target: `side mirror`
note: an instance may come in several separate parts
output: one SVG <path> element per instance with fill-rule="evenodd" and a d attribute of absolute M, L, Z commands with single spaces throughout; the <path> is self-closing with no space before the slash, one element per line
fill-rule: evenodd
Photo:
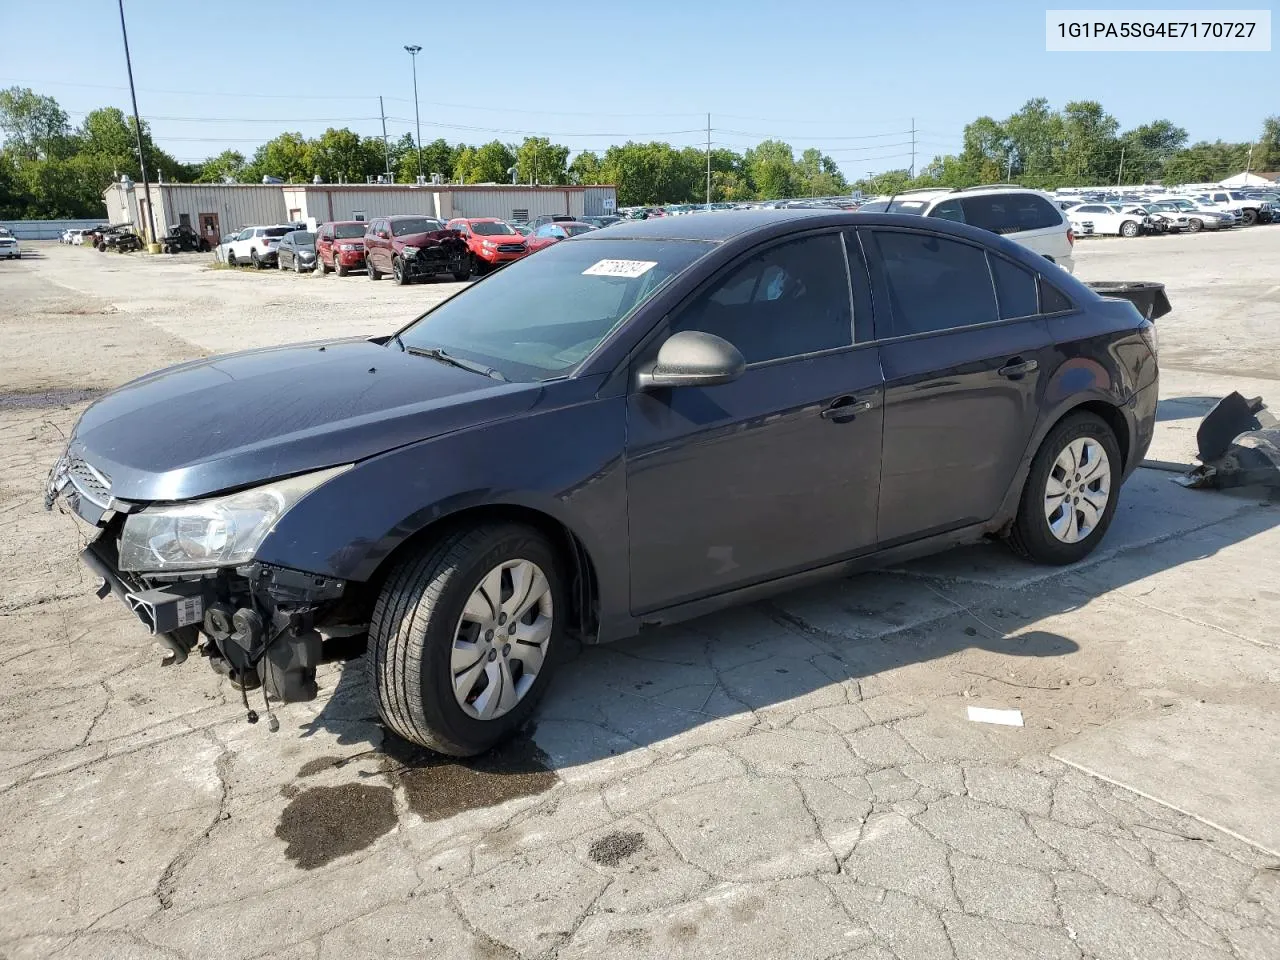
<path fill-rule="evenodd" d="M 721 385 L 736 380 L 745 371 L 745 361 L 739 350 L 727 341 L 715 335 L 699 331 L 684 331 L 674 334 L 663 343 L 654 362 L 649 368 L 638 373 L 637 382 L 642 390 L 677 387 Z"/>

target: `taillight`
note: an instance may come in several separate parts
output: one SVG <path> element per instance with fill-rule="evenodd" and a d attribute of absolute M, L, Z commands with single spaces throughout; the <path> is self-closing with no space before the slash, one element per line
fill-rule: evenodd
<path fill-rule="evenodd" d="M 1075 238 L 1073 230 L 1069 225 L 1068 227 L 1067 234 L 1067 238 L 1069 245 L 1073 247 Z"/>

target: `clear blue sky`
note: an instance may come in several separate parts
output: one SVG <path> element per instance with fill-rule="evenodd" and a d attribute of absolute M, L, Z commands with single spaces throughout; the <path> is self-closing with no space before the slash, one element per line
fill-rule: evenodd
<path fill-rule="evenodd" d="M 765 3 L 760 0 L 633 0 L 623 3 L 390 3 L 277 0 L 125 0 L 140 108 L 159 144 L 181 160 L 195 161 L 230 147 L 245 153 L 285 129 L 315 136 L 328 126 L 347 126 L 365 135 L 379 134 L 377 96 L 384 95 L 392 137 L 413 129 L 412 77 L 404 43 L 421 44 L 418 67 L 424 142 L 440 135 L 454 141 L 519 140 L 525 131 L 542 133 L 577 150 L 600 149 L 629 138 L 702 145 L 709 110 L 714 143 L 741 149 L 769 136 L 830 152 L 851 178 L 908 164 L 911 121 L 916 120 L 919 160 L 958 150 L 964 124 L 982 113 L 1002 119 L 1031 97 L 1046 96 L 1056 108 L 1073 99 L 1097 99 L 1126 127 L 1163 116 L 1188 129 L 1191 138 L 1245 141 L 1257 135 L 1264 115 L 1280 111 L 1280 53 L 1076 54 L 1044 52 L 1044 5 L 1023 0 Z M 127 83 L 115 0 L 9 0 L 0 4 L 0 86 L 23 85 L 56 97 L 77 123 L 92 108 L 113 104 L 129 110 Z M 1198 8 L 1247 6 L 1200 1 Z"/>

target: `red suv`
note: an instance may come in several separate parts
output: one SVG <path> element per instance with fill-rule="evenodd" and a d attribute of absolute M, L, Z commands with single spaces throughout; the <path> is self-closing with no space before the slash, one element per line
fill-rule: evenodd
<path fill-rule="evenodd" d="M 430 277 L 443 273 L 451 273 L 456 281 L 465 281 L 471 276 L 470 255 L 465 239 L 456 231 L 447 229 L 441 220 L 412 214 L 378 218 L 369 224 L 364 240 L 367 272 L 371 280 L 379 280 L 385 274 L 392 274 L 398 284 L 407 284 L 417 279 Z"/>
<path fill-rule="evenodd" d="M 365 267 L 365 253 L 364 238 L 367 225 L 364 221 L 325 222 L 317 230 L 315 243 L 318 263 L 325 274 L 336 270 L 340 277 L 346 276 L 350 270 Z"/>
<path fill-rule="evenodd" d="M 493 268 L 524 257 L 529 253 L 524 237 L 510 225 L 496 218 L 458 218 L 448 222 L 448 229 L 456 230 L 465 238 L 472 258 L 472 265 L 476 272 L 482 274 Z"/>

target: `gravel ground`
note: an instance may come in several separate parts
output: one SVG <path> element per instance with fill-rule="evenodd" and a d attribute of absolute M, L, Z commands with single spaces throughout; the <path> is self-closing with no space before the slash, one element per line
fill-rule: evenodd
<path fill-rule="evenodd" d="M 1026 566 L 997 546 L 976 547 L 786 596 L 607 647 L 587 648 L 559 676 L 527 736 L 476 762 L 446 761 L 383 737 L 358 664 L 326 666 L 319 700 L 278 709 L 280 732 L 245 724 L 238 695 L 196 660 L 170 669 L 117 603 L 97 601 L 75 555 L 81 533 L 69 518 L 40 510 L 41 481 L 80 410 L 98 394 L 152 368 L 213 352 L 334 335 L 383 333 L 458 287 L 209 269 L 206 256 L 119 256 L 33 243 L 34 256 L 0 267 L 0 771 L 0 958 L 25 958 L 698 957 L 992 960 L 1143 958 L 1271 960 L 1280 955 L 1280 709 L 1280 592 L 1275 585 L 1280 509 L 1258 491 L 1190 492 L 1145 469 L 1129 481 L 1109 538 L 1089 562 L 1061 571 Z M 1159 445 L 1181 450 L 1206 398 L 1249 386 L 1280 401 L 1280 227 L 1199 236 L 1085 241 L 1076 247 L 1082 277 L 1167 280 L 1176 312 L 1159 323 L 1164 364 Z M 1022 710 L 1023 728 L 970 722 L 969 705 Z"/>

